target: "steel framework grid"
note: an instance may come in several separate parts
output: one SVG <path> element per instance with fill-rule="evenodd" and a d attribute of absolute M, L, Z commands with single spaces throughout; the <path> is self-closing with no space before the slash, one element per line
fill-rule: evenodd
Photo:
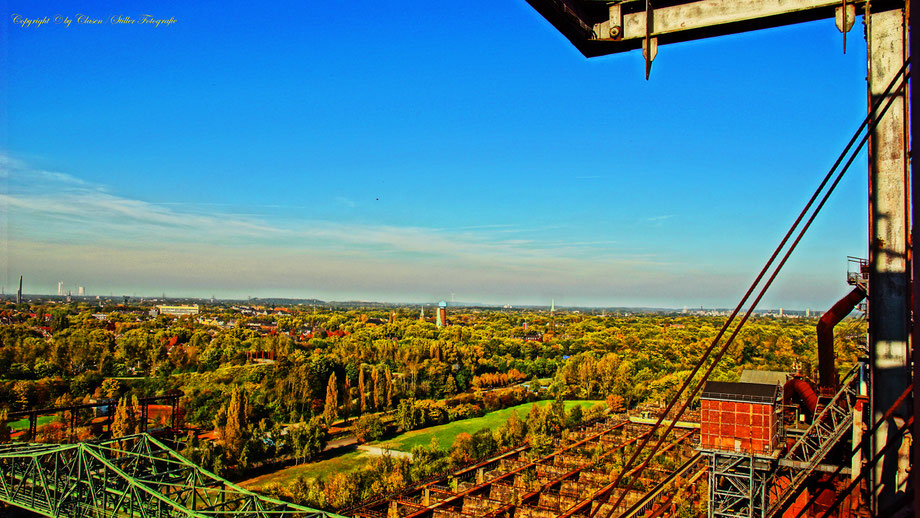
<path fill-rule="evenodd" d="M 768 504 L 770 474 L 775 471 L 775 460 L 751 454 L 713 451 L 708 454 L 710 458 L 708 515 L 712 517 L 739 518 L 751 518 L 763 516 Z"/>
<path fill-rule="evenodd" d="M 197 466 L 148 434 L 139 434 L 122 438 L 91 443 L 63 444 L 14 444 L 0 445 L 0 501 L 50 517 L 73 518 L 165 518 L 184 517 L 207 518 L 217 517 L 250 518 L 296 517 L 323 518 L 343 518 L 338 515 L 269 498 L 247 491 Z"/>

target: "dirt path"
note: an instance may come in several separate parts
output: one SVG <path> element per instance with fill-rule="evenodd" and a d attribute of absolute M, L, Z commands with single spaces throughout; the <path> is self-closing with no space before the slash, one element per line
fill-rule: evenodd
<path fill-rule="evenodd" d="M 359 445 L 357 448 L 362 451 L 366 452 L 370 455 L 376 456 L 391 455 L 389 456 L 412 459 L 412 454 L 410 453 L 397 450 L 376 447 L 365 445 Z"/>
<path fill-rule="evenodd" d="M 353 435 L 331 441 L 329 441 L 323 451 L 324 452 L 340 448 L 353 446 L 357 444 L 357 438 Z"/>

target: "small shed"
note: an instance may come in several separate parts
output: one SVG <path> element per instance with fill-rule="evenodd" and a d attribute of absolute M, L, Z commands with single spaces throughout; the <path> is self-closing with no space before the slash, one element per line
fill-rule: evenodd
<path fill-rule="evenodd" d="M 768 455 L 772 453 L 779 441 L 781 433 L 781 388 L 779 384 L 708 381 L 704 387 L 701 397 L 701 449 L 750 453 Z"/>

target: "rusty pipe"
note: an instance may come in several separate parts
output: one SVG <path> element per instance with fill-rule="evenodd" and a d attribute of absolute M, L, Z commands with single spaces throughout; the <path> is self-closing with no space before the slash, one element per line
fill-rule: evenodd
<path fill-rule="evenodd" d="M 867 295 L 861 287 L 856 287 L 848 294 L 832 306 L 819 320 L 816 328 L 818 343 L 819 381 L 820 387 L 836 391 L 838 382 L 835 362 L 834 339 L 834 326 L 845 318 Z"/>
<path fill-rule="evenodd" d="M 792 378 L 786 382 L 783 388 L 783 405 L 791 405 L 793 401 L 793 396 L 797 396 L 800 401 L 807 409 L 811 416 L 815 415 L 818 399 L 818 397 L 811 385 L 806 381 L 800 378 Z"/>

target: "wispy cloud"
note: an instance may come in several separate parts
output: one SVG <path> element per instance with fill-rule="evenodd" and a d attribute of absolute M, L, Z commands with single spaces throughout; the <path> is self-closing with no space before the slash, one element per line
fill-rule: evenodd
<path fill-rule="evenodd" d="M 470 226 L 453 229 L 340 222 L 319 220 L 286 220 L 275 222 L 261 217 L 218 210 L 222 204 L 210 204 L 207 211 L 200 210 L 201 204 L 154 203 L 111 194 L 102 186 L 94 185 L 64 173 L 38 170 L 6 157 L 0 163 L 0 168 L 10 184 L 9 193 L 0 194 L 0 201 L 9 208 L 11 221 L 19 236 L 37 240 L 49 239 L 66 241 L 68 235 L 84 243 L 87 235 L 100 242 L 132 244 L 136 242 L 190 242 L 226 245 L 272 245 L 294 249 L 361 250 L 411 259 L 440 256 L 487 262 L 497 265 L 510 264 L 531 265 L 539 261 L 563 262 L 591 256 L 593 260 L 615 258 L 619 255 L 611 241 L 550 241 L 508 236 L 543 233 L 547 228 L 522 229 L 508 224 Z M 336 200 L 347 205 L 355 202 L 343 196 Z M 619 257 L 631 261 L 636 257 Z"/>
<path fill-rule="evenodd" d="M 487 225 L 480 225 L 466 226 L 458 227 L 462 230 L 481 230 L 486 229 L 499 230 L 497 229 L 515 231 L 519 229 L 516 226 L 511 224 L 489 224 Z"/>
<path fill-rule="evenodd" d="M 334 196 L 334 201 L 340 204 L 349 208 L 353 208 L 357 205 L 355 201 L 343 196 Z"/>
<path fill-rule="evenodd" d="M 418 287 L 421 277 L 434 284 L 443 282 L 443 276 L 419 276 L 418 272 L 446 271 L 478 279 L 484 287 L 528 279 L 539 284 L 602 275 L 612 278 L 627 272 L 635 278 L 637 271 L 655 272 L 668 265 L 666 261 L 647 251 L 619 249 L 616 241 L 543 239 L 546 228 L 525 229 L 511 224 L 475 225 L 452 229 L 318 220 L 297 220 L 233 213 L 233 205 L 161 203 L 128 198 L 64 173 L 34 169 L 21 162 L 0 155 L 0 174 L 9 188 L 0 195 L 0 203 L 7 207 L 11 241 L 17 244 L 15 261 L 50 265 L 48 257 L 30 257 L 28 253 L 45 254 L 52 249 L 64 250 L 88 264 L 104 265 L 114 256 L 146 265 L 166 278 L 176 279 L 177 273 L 156 264 L 167 256 L 179 257 L 184 267 L 216 282 L 219 277 L 231 283 L 262 269 L 274 270 L 275 275 L 305 275 L 315 279 L 315 272 L 328 272 L 344 283 L 350 272 L 358 282 L 369 282 L 366 272 L 402 279 L 403 284 Z M 336 200 L 346 205 L 354 202 L 342 196 Z M 137 275 L 137 270 L 127 269 L 122 275 Z M 200 273 L 204 265 L 210 265 L 207 273 Z M 308 276 L 303 264 L 311 265 Z M 265 274 L 258 277 L 268 282 Z"/>

